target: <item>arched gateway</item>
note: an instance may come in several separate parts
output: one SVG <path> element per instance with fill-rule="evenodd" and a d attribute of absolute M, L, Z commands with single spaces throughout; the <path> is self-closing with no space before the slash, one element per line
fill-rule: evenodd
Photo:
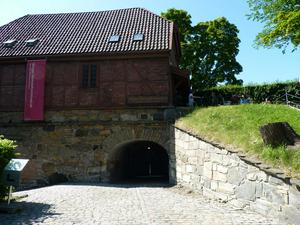
<path fill-rule="evenodd" d="M 160 145 L 156 143 L 149 141 L 137 140 L 139 141 L 131 141 L 120 145 L 116 147 L 112 153 L 108 161 L 109 180 L 115 182 L 158 182 L 169 182 L 169 157 L 167 151 Z"/>
<path fill-rule="evenodd" d="M 155 182 L 159 181 L 166 182 L 172 182 L 173 178 L 172 171 L 174 156 L 170 150 L 170 131 L 168 126 L 163 126 L 159 125 L 137 126 L 125 126 L 119 129 L 114 129 L 112 133 L 104 142 L 104 148 L 106 152 L 106 180 L 112 182 Z"/>

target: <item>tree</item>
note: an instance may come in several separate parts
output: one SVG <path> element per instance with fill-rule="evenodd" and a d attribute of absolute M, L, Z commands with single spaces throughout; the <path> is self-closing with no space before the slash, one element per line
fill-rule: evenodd
<path fill-rule="evenodd" d="M 235 75 L 239 74 L 242 70 L 242 66 L 237 62 L 236 57 L 239 51 L 238 48 L 240 41 L 237 35 L 239 31 L 234 24 L 229 23 L 227 19 L 223 17 L 207 22 L 201 22 L 194 26 L 189 26 L 191 17 L 186 11 L 181 10 L 171 9 L 161 15 L 178 24 L 179 30 L 182 34 L 182 39 L 181 43 L 182 51 L 182 57 L 180 67 L 189 70 L 192 75 L 192 85 L 195 92 L 198 90 L 213 87 L 220 83 L 231 84 L 242 84 L 242 80 L 236 79 Z"/>
<path fill-rule="evenodd" d="M 300 0 L 248 0 L 249 5 L 251 14 L 247 16 L 254 21 L 264 23 L 264 27 L 262 31 L 257 35 L 256 40 L 256 44 L 268 48 L 273 47 L 282 48 L 284 53 L 288 45 L 292 44 L 293 48 L 293 51 L 296 50 L 300 43 Z"/>
<path fill-rule="evenodd" d="M 164 13 L 161 13 L 161 16 L 165 18 L 174 22 L 177 26 L 180 31 L 180 38 L 181 42 L 185 42 L 186 40 L 187 35 L 189 35 L 191 31 L 192 27 L 191 17 L 186 11 L 182 10 L 178 10 L 174 8 L 172 8 L 168 10 Z"/>

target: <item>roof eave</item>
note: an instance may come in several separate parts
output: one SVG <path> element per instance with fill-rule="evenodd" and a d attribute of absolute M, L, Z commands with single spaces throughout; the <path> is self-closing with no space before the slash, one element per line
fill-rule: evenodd
<path fill-rule="evenodd" d="M 139 57 L 148 57 L 152 55 L 163 55 L 168 56 L 170 51 L 169 49 L 164 49 L 166 50 L 156 50 L 138 51 L 118 52 L 111 52 L 91 53 L 85 53 L 65 54 L 56 54 L 36 55 L 31 55 L 11 56 L 0 56 L 0 61 L 23 60 L 29 59 L 44 58 L 50 59 L 55 58 L 72 58 L 77 57 L 75 58 L 88 57 Z"/>

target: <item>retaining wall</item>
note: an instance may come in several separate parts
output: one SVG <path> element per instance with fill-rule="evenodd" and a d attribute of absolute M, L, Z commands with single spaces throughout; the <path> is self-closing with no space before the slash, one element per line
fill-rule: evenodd
<path fill-rule="evenodd" d="M 300 224 L 300 183 L 299 181 L 286 176 L 279 171 L 273 170 L 269 167 L 261 163 L 254 160 L 248 159 L 243 155 L 233 151 L 222 148 L 207 142 L 179 128 L 174 128 L 174 143 L 176 163 L 176 173 L 177 183 L 201 192 L 205 196 L 225 202 L 229 202 L 239 208 L 243 208 L 247 207 L 262 214 L 275 216 L 289 224 Z"/>

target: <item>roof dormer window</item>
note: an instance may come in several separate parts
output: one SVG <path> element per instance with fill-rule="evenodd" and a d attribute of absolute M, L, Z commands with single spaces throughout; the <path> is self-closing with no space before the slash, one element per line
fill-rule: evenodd
<path fill-rule="evenodd" d="M 3 43 L 6 48 L 12 48 L 17 42 L 17 40 L 13 39 L 9 39 L 11 40 L 8 40 L 4 42 Z"/>
<path fill-rule="evenodd" d="M 26 46 L 27 47 L 33 47 L 37 44 L 39 40 L 37 39 L 30 39 L 26 41 L 25 40 Z"/>
<path fill-rule="evenodd" d="M 133 37 L 133 41 L 143 41 L 144 39 L 144 35 L 142 34 L 135 34 Z"/>
<path fill-rule="evenodd" d="M 120 40 L 120 35 L 112 35 L 109 39 L 110 40 L 107 42 L 113 43 L 121 41 Z"/>

